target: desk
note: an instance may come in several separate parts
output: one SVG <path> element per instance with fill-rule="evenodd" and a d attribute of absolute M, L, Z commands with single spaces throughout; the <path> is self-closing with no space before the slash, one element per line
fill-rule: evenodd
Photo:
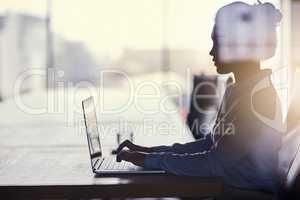
<path fill-rule="evenodd" d="M 82 113 L 75 113 L 71 121 L 66 116 L 66 112 L 47 112 L 40 114 L 33 114 L 27 113 L 11 99 L 0 104 L 0 110 L 3 117 L 0 122 L 0 197 L 4 199 L 10 199 L 71 198 L 116 197 L 206 197 L 219 195 L 222 191 L 222 181 L 218 178 L 206 178 L 182 177 L 171 175 L 120 175 L 97 177 L 91 172 L 86 138 L 82 121 Z M 117 114 L 98 115 L 99 118 L 113 120 L 125 116 L 128 121 L 140 120 L 147 117 L 160 121 L 168 120 L 177 126 L 176 130 L 170 134 L 155 132 L 139 134 L 135 135 L 135 141 L 146 145 L 159 144 L 170 144 L 176 142 L 186 142 L 194 140 L 178 114 L 168 114 L 164 113 L 146 114 L 137 112 L 133 105 L 127 109 Z M 25 95 L 21 99 L 29 105 L 38 107 L 45 104 L 47 93 L 43 91 Z M 108 152 L 116 146 L 113 133 L 102 136 L 103 148 Z M 110 104 L 118 104 L 119 91 L 109 91 Z M 72 100 L 72 106 L 76 106 L 74 102 L 78 103 L 87 95 L 84 91 L 78 94 L 76 100 Z M 172 108 L 172 103 L 168 103 Z"/>

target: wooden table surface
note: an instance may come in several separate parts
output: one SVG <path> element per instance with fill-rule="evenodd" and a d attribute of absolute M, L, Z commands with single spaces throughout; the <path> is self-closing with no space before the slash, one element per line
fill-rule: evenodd
<path fill-rule="evenodd" d="M 47 106 L 47 93 L 43 91 L 22 96 L 22 104 L 16 103 L 16 99 L 10 99 L 0 104 L 0 109 L 2 116 L 0 123 L 0 197 L 19 199 L 20 198 L 36 199 L 43 198 L 75 198 L 82 197 L 86 198 L 99 197 L 169 197 L 173 196 L 202 197 L 216 196 L 222 192 L 223 187 L 221 179 L 217 178 L 182 177 L 171 175 L 115 175 L 98 177 L 92 174 L 82 116 L 81 111 L 75 112 L 76 108 L 80 108 L 80 100 L 89 95 L 83 90 L 78 92 L 72 100 L 64 100 L 68 108 L 61 112 L 55 111 Z M 152 145 L 171 144 L 175 142 L 188 142 L 194 140 L 178 113 L 159 112 L 152 114 L 138 111 L 134 103 L 122 111 L 109 114 L 97 113 L 101 125 L 109 127 L 102 129 L 101 142 L 106 155 L 117 146 L 115 137 L 116 131 L 123 133 L 122 139 L 126 139 L 128 130 L 122 124 L 132 123 L 129 131 L 134 131 L 134 142 L 146 145 Z M 121 105 L 120 100 L 125 99 L 124 94 L 120 94 L 120 90 L 111 90 L 106 93 L 108 101 L 105 108 L 111 108 L 116 105 Z M 159 102 L 159 98 L 150 103 L 145 101 L 140 103 L 148 108 Z M 46 112 L 37 113 L 38 108 L 47 108 Z M 175 108 L 172 103 L 168 102 L 168 108 Z M 147 122 L 150 129 L 142 129 Z M 31 110 L 27 108 L 35 108 Z"/>

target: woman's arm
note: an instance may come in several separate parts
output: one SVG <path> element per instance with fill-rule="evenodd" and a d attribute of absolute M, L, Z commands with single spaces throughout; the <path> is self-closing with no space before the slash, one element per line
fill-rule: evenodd
<path fill-rule="evenodd" d="M 187 154 L 161 153 L 152 153 L 146 155 L 143 163 L 143 167 L 150 169 L 159 169 L 164 170 L 169 173 L 177 175 L 192 176 L 212 176 L 216 174 L 215 169 L 216 163 L 218 159 L 214 159 L 214 152 L 201 152 L 203 153 Z"/>
<path fill-rule="evenodd" d="M 212 142 L 210 135 L 207 135 L 205 139 L 200 139 L 196 141 L 183 144 L 176 143 L 170 146 L 163 146 L 147 147 L 134 144 L 131 141 L 127 140 L 120 144 L 117 150 L 117 153 L 121 152 L 125 147 L 132 151 L 145 152 L 145 153 L 162 152 L 170 152 L 179 154 L 190 153 L 196 153 L 209 150 L 213 143 Z"/>
<path fill-rule="evenodd" d="M 213 143 L 209 134 L 208 136 L 207 134 L 206 138 L 197 140 L 197 141 L 187 143 L 183 144 L 176 143 L 171 146 L 158 146 L 149 148 L 152 150 L 149 152 L 170 152 L 179 154 L 190 153 L 196 153 L 206 151 L 210 149 Z"/>
<path fill-rule="evenodd" d="M 168 173 L 171 173 L 176 175 L 193 176 L 215 176 L 220 170 L 216 169 L 223 165 L 219 164 L 221 163 L 217 163 L 219 159 L 214 158 L 217 156 L 215 152 L 209 152 L 211 151 L 206 152 L 191 154 L 177 154 L 169 152 L 168 153 L 164 152 L 158 153 L 145 153 L 126 150 L 122 150 L 117 156 L 117 162 L 121 162 L 123 160 L 148 169 L 155 169 L 164 170 Z"/>

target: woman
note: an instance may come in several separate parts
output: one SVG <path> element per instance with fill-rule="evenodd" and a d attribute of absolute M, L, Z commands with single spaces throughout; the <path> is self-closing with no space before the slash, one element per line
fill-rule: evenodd
<path fill-rule="evenodd" d="M 280 127 L 281 115 L 277 94 L 270 80 L 271 70 L 260 70 L 260 61 L 270 58 L 274 55 L 276 47 L 276 28 L 281 19 L 281 14 L 271 3 L 252 5 L 240 2 L 235 2 L 221 8 L 216 15 L 214 28 L 212 34 L 213 46 L 210 53 L 219 74 L 234 73 L 235 83 L 227 88 L 213 129 L 207 139 L 185 144 L 175 144 L 171 146 L 145 147 L 136 145 L 128 141 L 123 142 L 118 149 L 117 161 L 125 160 L 147 168 L 161 169 L 177 175 L 198 176 L 218 176 L 223 178 L 225 183 L 231 186 L 250 189 L 260 189 L 270 191 L 276 191 L 278 184 L 278 154 L 281 144 L 281 132 Z M 123 150 L 125 146 L 130 150 Z"/>

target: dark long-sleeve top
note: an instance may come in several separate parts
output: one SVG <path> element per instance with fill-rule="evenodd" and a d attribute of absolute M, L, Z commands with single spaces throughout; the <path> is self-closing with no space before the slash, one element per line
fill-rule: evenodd
<path fill-rule="evenodd" d="M 147 155 L 144 162 L 144 167 L 155 169 L 162 169 L 170 173 L 178 175 L 207 177 L 212 176 L 222 177 L 225 183 L 231 186 L 250 189 L 260 189 L 268 191 L 276 191 L 279 183 L 278 176 L 278 152 L 281 146 L 282 119 L 279 99 L 270 79 L 271 70 L 262 70 L 261 72 L 242 83 L 236 83 L 228 87 L 223 98 L 223 102 L 219 110 L 215 124 L 209 135 L 203 139 L 198 140 L 194 142 L 183 144 L 175 144 L 171 146 L 159 146 L 153 148 L 154 152 Z"/>

